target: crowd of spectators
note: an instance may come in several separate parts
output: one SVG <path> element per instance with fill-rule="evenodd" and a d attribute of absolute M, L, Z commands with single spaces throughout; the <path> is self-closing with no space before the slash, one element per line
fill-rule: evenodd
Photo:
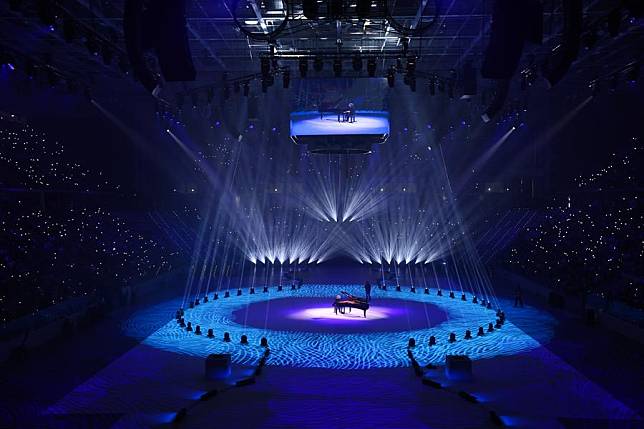
<path fill-rule="evenodd" d="M 506 261 L 510 266 L 564 293 L 572 293 L 584 298 L 591 295 L 601 297 L 607 306 L 617 300 L 639 308 L 644 308 L 643 272 L 644 250 L 642 229 L 643 221 L 640 193 L 642 186 L 642 149 L 637 139 L 633 139 L 631 148 L 626 153 L 613 155 L 605 167 L 591 174 L 577 177 L 572 192 L 556 197 L 534 222 L 521 233 L 511 248 Z"/>
<path fill-rule="evenodd" d="M 91 171 L 75 161 L 73 156 L 66 153 L 64 145 L 50 138 L 44 133 L 34 128 L 24 119 L 12 114 L 0 111 L 0 186 L 30 190 L 44 190 L 92 192 L 101 191 L 118 191 L 119 185 L 110 182 L 101 171 Z"/>
<path fill-rule="evenodd" d="M 19 203 L 6 210 L 0 222 L 0 281 L 3 285 L 0 302 L 8 304 L 3 313 L 3 322 L 25 314 L 29 314 L 76 296 L 95 296 L 110 301 L 137 280 L 153 276 L 171 269 L 173 253 L 154 240 L 145 237 L 128 227 L 124 220 L 100 208 L 42 210 Z"/>
<path fill-rule="evenodd" d="M 0 324 L 5 325 L 10 321 L 27 315 L 36 315 L 44 309 L 61 303 L 74 297 L 87 297 L 95 301 L 112 304 L 128 300 L 134 286 L 141 281 L 171 270 L 180 260 L 179 252 L 173 244 L 165 239 L 162 232 L 140 227 L 140 218 L 147 219 L 147 215 L 129 210 L 114 210 L 101 204 L 101 200 L 88 203 L 81 196 L 88 192 L 113 191 L 119 187 L 113 185 L 98 172 L 88 170 L 64 152 L 64 146 L 12 115 L 2 114 L 0 118 L 0 285 Z M 64 198 L 50 197 L 60 191 L 64 193 Z"/>

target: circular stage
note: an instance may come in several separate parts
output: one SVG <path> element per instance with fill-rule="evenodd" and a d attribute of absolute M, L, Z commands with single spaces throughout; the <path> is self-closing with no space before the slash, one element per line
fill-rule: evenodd
<path fill-rule="evenodd" d="M 347 310 L 345 314 L 335 313 L 331 304 L 334 299 L 327 297 L 303 297 L 291 296 L 256 302 L 250 304 L 233 312 L 233 321 L 251 327 L 263 329 L 300 332 L 341 333 L 394 332 L 422 329 L 439 324 L 447 320 L 446 312 L 434 304 L 403 299 L 383 298 L 372 300 L 370 307 L 365 316 L 362 310 Z"/>
<path fill-rule="evenodd" d="M 443 362 L 447 354 L 464 354 L 474 359 L 513 354 L 538 347 L 538 342 L 508 321 L 499 329 L 487 333 L 488 324 L 496 322 L 496 310 L 472 302 L 470 295 L 465 302 L 459 297 L 438 296 L 434 288 L 426 295 L 421 288 L 413 294 L 407 286 L 402 291 L 374 289 L 367 317 L 359 309 L 344 315 L 334 315 L 332 304 L 333 298 L 341 289 L 360 297 L 363 290 L 361 285 L 316 284 L 303 286 L 298 290 L 285 289 L 279 292 L 274 285 L 266 294 L 259 287 L 253 295 L 246 288 L 239 297 L 233 289 L 229 298 L 224 298 L 222 291 L 218 299 L 203 303 L 185 311 L 185 321 L 201 327 L 202 335 L 187 331 L 174 320 L 168 322 L 144 339 L 144 343 L 164 350 L 204 357 L 212 353 L 231 353 L 234 363 L 255 365 L 265 350 L 259 346 L 261 337 L 267 337 L 271 353 L 266 365 L 352 369 L 410 366 L 406 345 L 410 337 L 416 339 L 415 358 L 423 364 Z M 141 313 L 129 321 L 125 329 L 136 336 L 137 326 L 153 326 L 159 317 L 168 318 L 170 308 L 176 309 L 181 305 L 179 301 L 173 301 Z M 544 317 L 535 310 L 525 308 L 525 315 L 536 320 Z M 241 335 L 248 335 L 249 345 L 240 344 Z M 485 335 L 476 337 L 479 326 L 485 327 Z M 230 334 L 232 342 L 223 342 L 224 331 Z M 209 328 L 214 330 L 214 339 L 205 336 Z M 466 330 L 472 331 L 473 339 L 464 339 Z M 451 332 L 456 333 L 456 341 L 452 343 L 448 341 Z M 431 335 L 437 339 L 437 345 L 428 345 Z"/>

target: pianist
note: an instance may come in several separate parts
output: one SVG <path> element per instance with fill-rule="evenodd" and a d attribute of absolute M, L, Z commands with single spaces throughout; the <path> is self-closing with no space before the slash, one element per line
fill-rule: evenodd
<path fill-rule="evenodd" d="M 341 122 L 356 123 L 356 110 L 355 106 L 353 102 L 349 102 L 348 105 L 342 106 L 338 106 L 337 102 L 330 103 L 320 102 L 318 105 L 318 111 L 320 115 L 320 120 L 324 120 L 325 114 L 330 114 L 337 115 L 337 122 Z"/>
<path fill-rule="evenodd" d="M 348 109 L 343 112 L 343 122 L 347 122 L 352 123 L 356 122 L 355 115 L 355 105 L 351 102 L 349 102 L 347 108 Z"/>
<path fill-rule="evenodd" d="M 335 296 L 334 304 L 333 305 L 334 309 L 334 313 L 337 314 L 338 314 L 339 309 L 342 313 L 341 306 L 341 294 L 340 296 L 339 294 Z"/>

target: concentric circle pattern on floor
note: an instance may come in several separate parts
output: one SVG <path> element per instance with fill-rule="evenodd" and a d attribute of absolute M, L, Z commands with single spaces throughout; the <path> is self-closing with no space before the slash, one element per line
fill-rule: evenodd
<path fill-rule="evenodd" d="M 195 356 L 204 357 L 212 353 L 231 353 L 234 363 L 254 365 L 264 351 L 259 345 L 261 337 L 267 337 L 271 351 L 267 365 L 352 369 L 410 366 L 406 345 L 410 337 L 416 339 L 415 356 L 422 364 L 443 362 L 447 354 L 465 354 L 474 359 L 513 354 L 538 347 L 539 343 L 508 320 L 503 327 L 481 337 L 475 336 L 478 328 L 496 320 L 495 311 L 471 302 L 471 295 L 466 302 L 457 297 L 439 296 L 434 288 L 427 295 L 420 290 L 413 294 L 406 286 L 400 292 L 393 290 L 375 290 L 366 320 L 360 310 L 353 310 L 352 315 L 335 316 L 331 304 L 334 296 L 342 289 L 359 296 L 363 288 L 358 285 L 317 284 L 307 285 L 296 291 L 271 287 L 269 293 L 262 293 L 261 287 L 253 295 L 245 288 L 241 297 L 232 290 L 229 298 L 222 297 L 186 310 L 185 320 L 191 322 L 193 327 L 200 325 L 203 335 L 196 335 L 181 328 L 175 320 L 171 320 L 145 339 L 143 343 L 165 350 Z M 127 322 L 125 331 L 135 336 L 140 326 L 155 325 L 161 317 L 168 321 L 172 316 L 172 308 L 177 309 L 180 304 L 178 300 L 143 311 Z M 536 310 L 527 308 L 526 312 L 546 326 L 548 318 Z M 249 314 L 248 310 L 263 304 L 262 314 Z M 328 303 L 327 307 L 315 305 L 308 309 L 303 307 L 319 300 Z M 402 328 L 401 320 L 417 320 L 407 329 Z M 248 335 L 249 345 L 240 344 L 241 335 Z M 231 342 L 223 342 L 223 332 L 230 332 Z M 395 325 L 389 330 L 382 328 L 388 319 Z M 449 336 L 453 331 L 457 337 L 457 342 L 449 343 Z M 464 335 L 469 328 L 474 339 L 465 340 Z M 432 335 L 438 340 L 435 346 L 427 345 Z M 208 338 L 205 334 L 211 327 L 216 338 Z M 418 319 L 424 321 L 424 327 L 417 324 Z"/>
<path fill-rule="evenodd" d="M 391 332 L 415 330 L 437 325 L 447 320 L 447 312 L 432 303 L 396 298 L 379 298 L 372 301 L 366 316 L 362 310 L 349 308 L 343 314 L 334 312 L 331 306 L 332 299 L 328 297 L 295 297 L 283 293 L 276 298 L 251 303 L 233 312 L 233 320 L 246 326 L 272 330 L 329 333 L 361 333 L 383 331 Z M 265 318 L 268 313 L 269 319 Z"/>

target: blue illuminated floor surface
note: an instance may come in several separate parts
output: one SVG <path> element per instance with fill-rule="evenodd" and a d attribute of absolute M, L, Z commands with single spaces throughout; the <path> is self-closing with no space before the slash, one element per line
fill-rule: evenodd
<path fill-rule="evenodd" d="M 263 351 L 259 344 L 261 337 L 267 337 L 272 352 L 267 364 L 271 366 L 286 366 L 355 369 L 386 367 L 406 367 L 410 365 L 406 347 L 409 338 L 414 338 L 419 345 L 415 350 L 417 359 L 425 363 L 442 363 L 447 354 L 466 354 L 473 359 L 512 354 L 538 347 L 539 343 L 508 321 L 502 329 L 471 340 L 461 340 L 467 329 L 476 334 L 479 325 L 487 329 L 488 324 L 496 321 L 495 309 L 488 309 L 483 306 L 443 296 L 437 296 L 437 290 L 431 289 L 431 294 L 411 293 L 407 287 L 402 292 L 376 290 L 366 319 L 358 309 L 347 315 L 334 315 L 331 305 L 334 296 L 342 289 L 359 296 L 363 288 L 357 285 L 314 284 L 306 286 L 298 290 L 277 292 L 275 287 L 271 292 L 233 296 L 202 304 L 186 311 L 185 320 L 201 327 L 203 331 L 213 328 L 216 338 L 211 340 L 202 336 L 190 335 L 176 323 L 171 321 L 144 340 L 145 344 L 161 349 L 203 358 L 212 353 L 232 353 L 234 363 L 253 365 L 258 361 Z M 145 327 L 147 318 L 159 319 L 166 310 L 151 308 L 149 314 L 132 319 L 127 332 L 136 336 L 137 323 Z M 537 312 L 526 310 L 526 315 L 545 327 L 549 323 Z M 251 347 L 239 344 L 240 335 L 247 335 Z M 229 332 L 234 341 L 228 343 L 222 342 L 223 332 Z M 449 343 L 448 338 L 453 331 L 461 341 Z M 437 346 L 427 346 L 431 335 L 437 338 Z M 181 305 L 177 300 L 175 309 Z"/>
<path fill-rule="evenodd" d="M 428 294 L 377 290 L 366 320 L 353 313 L 345 319 L 333 315 L 330 303 L 340 285 L 308 285 L 297 291 L 245 294 L 202 304 L 186 312 L 186 319 L 216 332 L 215 340 L 189 333 L 170 320 L 140 344 L 81 385 L 49 409 L 49 414 L 92 413 L 124 414 L 114 427 L 146 427 L 168 423 L 179 408 L 190 405 L 213 385 L 203 379 L 203 357 L 213 352 L 231 352 L 236 363 L 236 376 L 247 375 L 263 350 L 257 345 L 262 335 L 268 337 L 272 352 L 266 368 L 256 385 L 231 390 L 193 409 L 181 427 L 210 427 L 214 418 L 221 427 L 273 427 L 278 428 L 333 427 L 488 427 L 487 409 L 497 410 L 507 424 L 522 427 L 561 427 L 557 418 L 638 419 L 637 414 L 539 344 L 551 337 L 556 321 L 548 314 L 529 307 L 514 311 L 502 328 L 480 338 L 462 340 L 466 328 L 473 331 L 495 319 L 494 312 L 474 303 Z M 418 343 L 414 352 L 421 364 L 443 362 L 446 354 L 468 354 L 474 361 L 475 381 L 457 385 L 446 380 L 442 369 L 428 371 L 428 376 L 448 386 L 448 390 L 435 390 L 423 385 L 413 374 L 406 353 L 407 338 L 414 337 Z M 128 335 L 136 336 L 164 320 L 169 320 L 178 306 L 178 299 L 141 311 L 123 325 Z M 511 321 L 523 318 L 534 326 L 539 338 L 527 335 Z M 463 389 L 475 394 L 484 405 L 470 405 L 453 393 Z M 450 331 L 458 334 L 458 341 L 452 345 L 446 341 Z M 247 334 L 252 345 L 238 345 L 240 335 Z M 230 332 L 234 342 L 226 343 L 220 339 L 224 331 Z M 430 335 L 437 336 L 438 345 L 430 348 L 427 344 Z M 358 294 L 360 286 L 342 285 L 343 289 Z"/>

